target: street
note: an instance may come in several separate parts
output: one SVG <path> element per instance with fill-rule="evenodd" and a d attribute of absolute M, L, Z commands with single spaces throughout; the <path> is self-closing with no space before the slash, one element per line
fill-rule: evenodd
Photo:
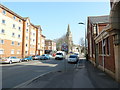
<path fill-rule="evenodd" d="M 65 71 L 66 69 L 69 70 L 73 70 L 75 66 L 75 64 L 68 64 L 66 60 L 33 60 L 35 61 L 24 62 L 18 63 L 8 64 L 4 64 L 0 65 L 2 66 L 2 88 L 11 88 L 16 87 L 26 82 L 35 78 L 39 76 L 50 72 L 52 71 L 56 72 L 54 71 Z"/>

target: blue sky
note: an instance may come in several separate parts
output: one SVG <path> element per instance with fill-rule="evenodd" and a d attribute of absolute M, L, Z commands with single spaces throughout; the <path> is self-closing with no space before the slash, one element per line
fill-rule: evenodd
<path fill-rule="evenodd" d="M 109 15 L 110 11 L 110 6 L 109 2 L 2 2 L 3 6 L 4 5 L 21 16 L 24 17 L 30 17 L 31 22 L 36 25 L 41 25 L 42 29 L 43 29 L 43 33 L 46 37 L 48 39 L 52 39 L 52 40 L 60 37 L 66 33 L 67 32 L 67 28 L 68 24 L 70 24 L 70 28 L 73 36 L 73 41 L 75 44 L 79 44 L 79 41 L 82 36 L 84 39 L 85 31 L 85 27 L 84 25 L 80 25 L 77 23 L 82 22 L 86 22 L 87 17 L 90 16 L 94 16 Z"/>

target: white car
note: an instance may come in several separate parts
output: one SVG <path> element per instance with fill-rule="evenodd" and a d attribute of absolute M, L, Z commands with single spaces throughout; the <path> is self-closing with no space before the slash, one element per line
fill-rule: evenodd
<path fill-rule="evenodd" d="M 68 59 L 69 64 L 70 62 L 73 63 L 77 63 L 78 61 L 78 57 L 75 55 L 70 55 Z"/>
<path fill-rule="evenodd" d="M 16 57 L 7 57 L 0 59 L 0 63 L 7 63 L 12 64 L 14 62 L 21 62 L 21 59 L 20 59 Z"/>

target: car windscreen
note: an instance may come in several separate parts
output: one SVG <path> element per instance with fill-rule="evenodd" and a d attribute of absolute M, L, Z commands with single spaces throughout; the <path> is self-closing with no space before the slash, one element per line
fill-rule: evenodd
<path fill-rule="evenodd" d="M 55 55 L 64 55 L 62 53 L 58 53 Z"/>
<path fill-rule="evenodd" d="M 76 56 L 69 56 L 69 58 L 76 58 Z"/>

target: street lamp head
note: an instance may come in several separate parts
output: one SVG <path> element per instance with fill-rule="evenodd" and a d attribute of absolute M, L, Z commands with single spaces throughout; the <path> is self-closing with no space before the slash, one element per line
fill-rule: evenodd
<path fill-rule="evenodd" d="M 77 23 L 80 24 L 86 25 L 84 24 L 86 23 L 81 22 Z"/>

